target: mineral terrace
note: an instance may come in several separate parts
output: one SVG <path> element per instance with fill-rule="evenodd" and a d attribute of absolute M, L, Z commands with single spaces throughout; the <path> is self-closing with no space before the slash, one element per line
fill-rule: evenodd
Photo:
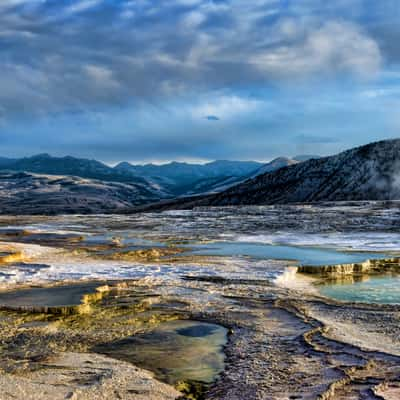
<path fill-rule="evenodd" d="M 376 203 L 327 207 L 318 223 L 316 208 L 251 208 L 236 214 L 224 209 L 125 217 L 107 216 L 81 217 L 4 217 L 1 222 L 0 364 L 1 399 L 224 399 L 228 400 L 277 399 L 400 399 L 400 306 L 396 304 L 351 303 L 323 297 L 317 289 L 317 281 L 391 272 L 396 274 L 398 267 L 398 248 L 386 250 L 390 257 L 364 263 L 297 268 L 294 260 L 231 255 L 196 254 L 191 247 L 229 239 L 238 242 L 238 236 L 282 237 L 283 233 L 298 247 L 302 241 L 314 239 L 340 242 L 340 248 L 357 236 L 358 250 L 368 253 L 367 242 L 377 231 L 393 243 L 396 231 L 384 223 L 388 209 Z M 399 218 L 398 209 L 394 207 L 390 221 Z"/>

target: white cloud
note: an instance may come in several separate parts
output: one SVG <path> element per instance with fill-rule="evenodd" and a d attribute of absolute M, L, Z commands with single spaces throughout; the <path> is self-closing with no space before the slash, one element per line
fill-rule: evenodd
<path fill-rule="evenodd" d="M 326 74 L 340 72 L 346 72 L 363 77 L 367 77 L 378 72 L 382 62 L 382 58 L 378 44 L 355 25 L 350 23 L 332 21 L 306 33 L 304 40 L 290 42 L 269 50 L 253 54 L 250 60 L 259 70 L 265 73 L 283 77 L 294 76 L 304 76 L 319 73 Z M 286 30 L 291 37 L 295 36 L 293 25 L 286 25 Z"/>
<path fill-rule="evenodd" d="M 194 106 L 191 111 L 192 115 L 195 119 L 203 119 L 208 116 L 212 115 L 224 120 L 242 116 L 245 114 L 253 112 L 260 108 L 265 103 L 259 100 L 231 95 L 221 95 L 203 102 Z"/>
<path fill-rule="evenodd" d="M 105 88 L 118 88 L 119 84 L 114 78 L 113 72 L 108 68 L 103 66 L 95 65 L 85 65 L 84 69 L 89 78 L 93 80 L 99 86 Z"/>
<path fill-rule="evenodd" d="M 184 28 L 189 29 L 194 29 L 198 27 L 200 25 L 206 20 L 206 16 L 204 13 L 197 11 L 192 11 L 183 16 L 183 24 Z"/>
<path fill-rule="evenodd" d="M 64 10 L 64 13 L 69 14 L 73 14 L 83 12 L 98 5 L 103 1 L 101 0 L 79 0 L 81 1 L 76 1 Z"/>

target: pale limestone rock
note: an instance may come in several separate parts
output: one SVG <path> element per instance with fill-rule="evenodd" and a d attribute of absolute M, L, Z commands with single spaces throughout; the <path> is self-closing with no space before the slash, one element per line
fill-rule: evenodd
<path fill-rule="evenodd" d="M 101 355 L 77 353 L 62 353 L 44 363 L 43 368 L 36 371 L 24 373 L 23 375 L 0 374 L 1 400 L 18 400 L 62 400 L 66 399 L 81 400 L 115 399 L 138 400 L 174 400 L 182 394 L 170 386 L 156 380 L 150 372 L 138 368 L 128 363 L 112 359 Z"/>

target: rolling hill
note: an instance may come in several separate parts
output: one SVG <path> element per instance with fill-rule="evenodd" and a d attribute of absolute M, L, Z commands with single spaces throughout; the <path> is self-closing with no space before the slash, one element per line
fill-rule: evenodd
<path fill-rule="evenodd" d="M 71 213 L 78 214 L 118 212 L 146 203 L 158 201 L 160 199 L 158 190 L 152 190 L 147 185 L 116 182 L 107 182 L 84 178 L 68 176 L 44 175 L 21 172 L 9 173 L 0 171 L 0 214 L 42 214 L 46 215 Z"/>

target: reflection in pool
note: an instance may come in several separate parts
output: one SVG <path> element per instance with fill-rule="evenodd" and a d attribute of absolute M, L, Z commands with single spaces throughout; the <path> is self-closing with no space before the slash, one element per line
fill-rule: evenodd
<path fill-rule="evenodd" d="M 226 343 L 227 329 L 219 325 L 197 321 L 183 320 L 178 320 L 160 324 L 155 329 L 143 334 L 138 334 L 115 342 L 103 344 L 95 347 L 94 351 L 122 360 L 127 361 L 154 372 L 159 379 L 171 384 L 175 384 L 181 381 L 198 381 L 210 384 L 224 368 L 223 347 Z"/>
<path fill-rule="evenodd" d="M 391 304 L 400 304 L 400 275 L 396 275 L 388 274 L 389 275 L 377 276 L 365 276 L 358 278 L 348 278 L 345 280 L 324 284 L 318 287 L 319 290 L 322 295 L 343 301 L 372 303 Z"/>

